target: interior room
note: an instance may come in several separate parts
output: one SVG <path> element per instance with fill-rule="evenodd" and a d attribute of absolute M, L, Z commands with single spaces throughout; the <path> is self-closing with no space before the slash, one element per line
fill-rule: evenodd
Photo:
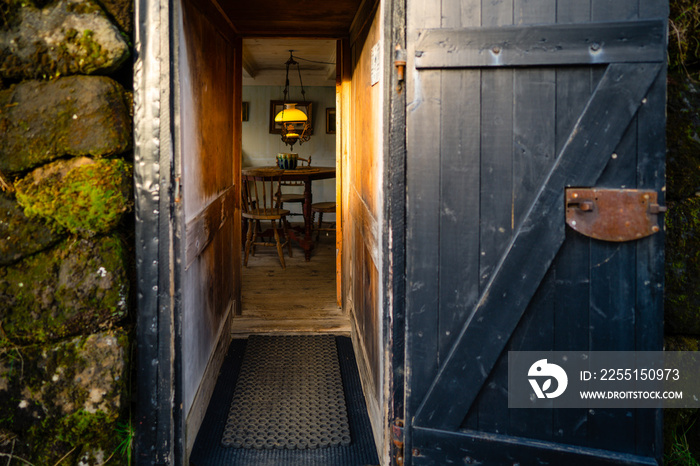
<path fill-rule="evenodd" d="M 336 169 L 336 57 L 337 41 L 332 39 L 256 38 L 242 40 L 243 71 L 242 94 L 242 169 L 276 166 L 278 154 L 298 154 L 298 167 L 324 167 Z M 285 254 L 286 269 L 281 268 L 275 247 L 260 247 L 241 270 L 242 284 L 242 301 L 241 316 L 234 319 L 232 333 L 243 336 L 257 332 L 317 332 L 350 333 L 349 315 L 343 312 L 337 295 L 335 213 L 325 208 L 326 212 L 313 212 L 314 230 L 321 216 L 323 230 L 314 233 L 314 248 L 309 262 L 305 260 L 304 250 L 292 239 L 293 258 Z M 287 102 L 310 102 L 303 112 L 311 114 L 309 140 L 290 144 L 283 142 L 279 130 L 274 132 L 272 120 L 276 114 L 273 104 L 284 101 L 286 78 L 289 82 Z M 281 192 L 297 197 L 282 206 L 291 213 L 286 217 L 292 226 L 299 229 L 304 226 L 303 207 L 304 186 L 302 181 L 287 181 Z M 332 202 L 335 209 L 337 180 L 333 177 L 312 181 L 313 204 Z M 297 65 L 292 65 L 287 72 L 286 64 L 292 55 Z"/>

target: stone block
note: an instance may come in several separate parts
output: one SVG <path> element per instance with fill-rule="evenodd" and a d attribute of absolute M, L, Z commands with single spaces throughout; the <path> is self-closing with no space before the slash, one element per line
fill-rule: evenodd
<path fill-rule="evenodd" d="M 37 8 L 30 2 L 8 2 L 8 8 L 14 8 L 11 13 L 12 19 L 7 26 L 0 31 L 0 76 L 14 80 L 29 79 L 47 79 L 76 74 L 108 74 L 115 71 L 125 62 L 129 55 L 129 46 L 117 27 L 111 22 L 101 8 L 91 0 L 60 0 L 48 3 L 44 8 Z"/>
<path fill-rule="evenodd" d="M 89 156 L 96 157 L 124 153 L 132 147 L 132 125 L 124 90 L 117 82 L 106 77 L 75 76 L 48 82 L 36 81 L 27 81 L 0 92 L 0 171 L 7 175 L 26 171 L 64 156 Z"/>
<path fill-rule="evenodd" d="M 12 196 L 0 192 L 0 265 L 7 265 L 18 261 L 23 258 L 47 248 L 59 241 L 61 236 L 53 231 L 41 218 L 29 218 L 24 214 L 23 209 Z"/>
<path fill-rule="evenodd" d="M 128 340 L 123 333 L 102 332 L 47 345 L 16 347 L 3 340 L 0 347 L 0 430 L 7 440 L 4 445 L 0 445 L 0 451 L 9 452 L 34 464 L 54 465 L 66 454 L 63 464 L 102 464 L 115 450 L 120 440 L 117 430 L 118 421 L 125 410 L 124 398 L 128 389 Z M 118 453 L 110 464 L 121 464 Z"/>
<path fill-rule="evenodd" d="M 80 334 L 84 334 L 110 327 L 127 315 L 129 284 L 124 246 L 119 238 L 110 236 L 91 239 L 69 238 L 55 248 L 32 256 L 13 265 L 0 268 L 0 320 L 4 334 L 10 342 L 20 345 L 51 341 Z"/>

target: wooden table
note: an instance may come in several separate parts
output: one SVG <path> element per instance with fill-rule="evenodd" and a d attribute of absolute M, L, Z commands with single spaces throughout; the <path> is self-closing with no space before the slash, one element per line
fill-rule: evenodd
<path fill-rule="evenodd" d="M 291 238 L 295 240 L 305 252 L 305 259 L 309 262 L 314 243 L 312 238 L 313 220 L 311 207 L 312 203 L 312 181 L 317 180 L 336 178 L 336 167 L 300 167 L 293 170 L 284 170 L 282 177 L 282 181 L 300 181 L 304 183 L 304 202 L 303 207 L 304 227 L 302 231 L 296 231 L 294 228 L 290 233 Z M 261 169 L 261 168 L 272 169 L 278 168 L 274 166 L 267 166 L 265 167 L 246 167 L 242 169 L 242 175 L 246 176 L 248 170 Z M 303 233 L 302 237 L 299 233 Z"/>

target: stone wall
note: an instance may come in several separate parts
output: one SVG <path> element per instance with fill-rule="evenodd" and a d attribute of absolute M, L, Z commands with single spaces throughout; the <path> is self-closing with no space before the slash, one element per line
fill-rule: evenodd
<path fill-rule="evenodd" d="M 700 0 L 671 0 L 667 121 L 667 189 L 666 196 L 669 209 L 666 215 L 666 261 L 665 316 L 666 350 L 700 351 L 700 52 Z M 693 464 L 691 458 L 700 461 L 700 413 L 696 410 L 665 410 L 665 463 L 670 466 Z"/>
<path fill-rule="evenodd" d="M 130 395 L 130 330 L 133 222 L 131 82 L 130 38 L 132 34 L 133 5 L 127 0 L 107 0 L 101 3 L 90 0 L 3 0 L 0 4 L 0 220 L 0 461 L 8 464 L 67 465 L 127 464 L 132 429 L 129 421 Z"/>

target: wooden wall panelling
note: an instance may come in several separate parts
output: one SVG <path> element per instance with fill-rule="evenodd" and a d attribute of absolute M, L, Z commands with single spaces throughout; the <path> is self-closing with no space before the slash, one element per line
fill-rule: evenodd
<path fill-rule="evenodd" d="M 352 306 L 358 363 L 376 440 L 380 449 L 384 431 L 381 403 L 383 391 L 381 382 L 383 371 L 381 350 L 383 317 L 379 315 L 382 289 L 379 283 L 382 260 L 381 253 L 379 221 L 383 211 L 381 205 L 382 200 L 380 170 L 383 162 L 381 149 L 384 141 L 382 122 L 383 108 L 382 85 L 371 85 L 371 49 L 380 39 L 381 16 L 377 8 L 378 2 L 367 0 L 360 9 L 354 23 L 355 27 L 350 31 L 351 71 L 349 112 L 344 112 L 344 116 L 350 114 L 348 158 L 349 170 L 343 173 L 343 190 L 347 192 L 347 221 L 355 226 L 352 254 L 353 290 Z"/>
<path fill-rule="evenodd" d="M 343 62 L 346 58 L 342 40 L 336 40 L 336 159 L 335 163 L 336 169 L 336 269 L 336 296 L 338 307 L 343 308 L 343 284 L 342 265 L 344 252 L 343 251 L 343 237 L 344 213 L 345 207 L 342 201 L 343 195 L 343 175 L 344 171 L 343 160 L 343 127 L 341 122 L 343 119 L 342 110 L 343 112 Z"/>
<path fill-rule="evenodd" d="M 235 132 L 241 129 L 235 123 L 240 117 L 240 95 L 236 108 L 235 85 L 236 68 L 240 72 L 240 60 L 236 54 L 236 46 L 240 52 L 240 41 L 232 43 L 230 30 L 222 31 L 219 23 L 210 21 L 200 10 L 202 5 L 183 0 L 182 5 L 182 30 L 179 38 L 178 74 L 179 89 L 179 144 L 181 160 L 183 247 L 180 271 L 182 275 L 182 338 L 179 350 L 182 363 L 180 376 L 183 384 L 183 409 L 187 415 L 193 406 L 195 415 L 187 418 L 186 432 L 194 435 L 202 418 L 198 414 L 208 402 L 211 388 L 206 381 L 217 373 L 216 350 L 221 340 L 228 338 L 227 319 L 236 297 L 234 282 L 236 270 L 234 246 L 237 200 L 234 169 Z"/>
<path fill-rule="evenodd" d="M 336 114 L 338 119 L 337 124 L 340 145 L 338 149 L 340 153 L 340 162 L 339 167 L 342 172 L 341 209 L 341 221 L 343 225 L 351 226 L 349 199 L 352 171 L 351 173 L 352 153 L 351 141 L 352 129 L 351 123 L 352 119 L 352 60 L 349 39 L 340 40 L 342 53 L 341 58 L 341 94 Z M 342 278 L 341 290 L 342 306 L 348 313 L 353 309 L 352 286 L 353 282 L 352 255 L 352 227 L 341 230 L 343 245 L 341 262 L 340 266 Z"/>

